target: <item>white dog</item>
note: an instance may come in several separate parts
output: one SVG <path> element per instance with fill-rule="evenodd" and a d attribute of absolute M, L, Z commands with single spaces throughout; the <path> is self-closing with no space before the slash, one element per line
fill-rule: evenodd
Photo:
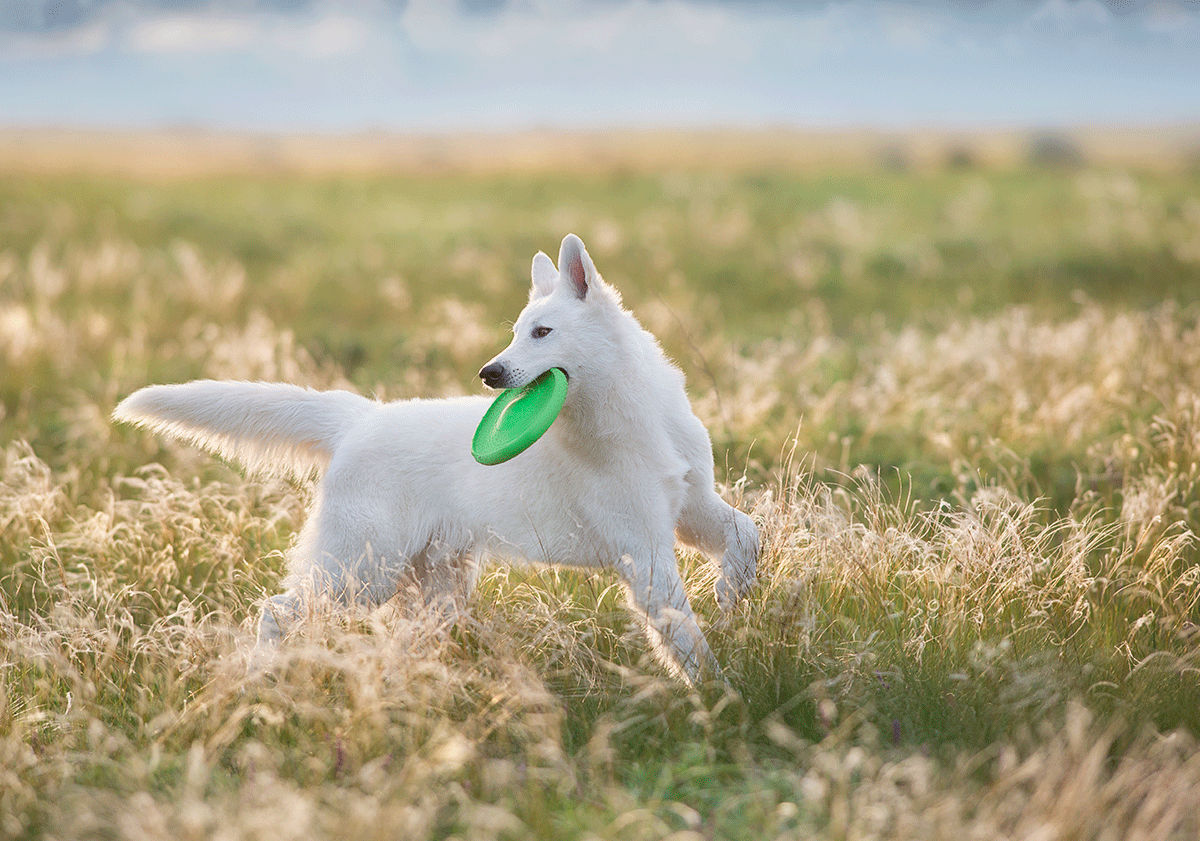
<path fill-rule="evenodd" d="M 288 384 L 203 381 L 143 388 L 116 407 L 114 418 L 185 439 L 259 471 L 321 474 L 310 515 L 289 555 L 288 589 L 265 602 L 258 630 L 259 651 L 272 646 L 304 615 L 311 598 L 375 606 L 391 598 L 403 584 L 416 584 L 427 602 L 454 607 L 471 590 L 484 559 L 495 556 L 559 565 L 613 568 L 623 577 L 632 607 L 645 617 L 653 648 L 667 666 L 690 682 L 717 666 L 684 592 L 674 551 L 675 538 L 721 561 L 715 594 L 722 609 L 732 606 L 754 583 L 759 545 L 758 531 L 750 517 L 726 504 L 714 490 L 713 456 L 708 432 L 690 408 L 682 375 L 601 278 L 580 239 L 572 234 L 563 239 L 557 268 L 544 252 L 533 258 L 530 300 L 516 322 L 512 343 L 479 372 L 486 385 L 496 388 L 522 387 L 553 366 L 569 375 L 566 403 L 550 429 L 525 452 L 502 464 L 484 467 L 471 456 L 472 435 L 490 401 L 487 396 L 380 403 L 346 391 L 319 392 Z"/>

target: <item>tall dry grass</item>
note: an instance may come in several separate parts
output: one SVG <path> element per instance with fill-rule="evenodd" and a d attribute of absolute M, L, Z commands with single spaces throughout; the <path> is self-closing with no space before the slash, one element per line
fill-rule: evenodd
<path fill-rule="evenodd" d="M 1187 839 L 1200 833 L 1197 521 L 1200 511 L 1200 345 L 1195 304 L 1081 297 L 1061 313 L 1015 302 L 903 327 L 879 318 L 848 332 L 810 299 L 769 336 L 722 330 L 712 303 L 679 283 L 638 310 L 687 368 L 697 410 L 713 429 L 727 495 L 761 522 L 766 542 L 758 588 L 729 616 L 715 611 L 712 569 L 686 554 L 685 578 L 731 684 L 686 692 L 657 671 L 610 575 L 494 566 L 486 572 L 466 618 L 451 628 L 402 603 L 375 614 L 322 617 L 292 642 L 273 677 L 248 682 L 244 668 L 257 599 L 273 590 L 310 489 L 242 475 L 192 450 L 111 426 L 106 415 L 119 397 L 149 381 L 204 376 L 286 379 L 321 386 L 354 386 L 395 397 L 463 391 L 461 373 L 504 337 L 488 300 L 397 275 L 379 279 L 376 298 L 338 311 L 407 324 L 394 375 L 365 383 L 349 338 L 312 334 L 255 298 L 259 286 L 283 283 L 236 256 L 182 240 L 143 242 L 111 232 L 76 237 L 94 210 L 65 201 L 35 244 L 0 254 L 0 382 L 6 437 L 0 462 L 0 836 L 12 838 L 640 838 Z M 836 235 L 843 257 L 858 247 L 849 213 L 823 204 L 802 237 Z M 497 254 L 462 252 L 463 271 L 505 272 Z M 1162 233 L 1186 256 L 1190 227 Z M 716 213 L 708 223 L 718 234 L 738 221 Z M 1111 223 L 1129 231 L 1141 223 L 1129 214 Z M 323 323 L 328 313 L 311 304 L 305 318 Z M 768 250 L 786 268 L 792 247 Z"/>

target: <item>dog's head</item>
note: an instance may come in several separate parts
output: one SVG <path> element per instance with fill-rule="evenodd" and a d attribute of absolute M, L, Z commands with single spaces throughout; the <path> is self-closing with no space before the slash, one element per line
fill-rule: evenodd
<path fill-rule="evenodd" d="M 514 337 L 509 346 L 480 370 L 479 375 L 487 386 L 494 388 L 515 388 L 524 386 L 549 369 L 562 367 L 575 388 L 586 381 L 588 373 L 608 364 L 616 348 L 619 317 L 625 315 L 616 292 L 602 280 L 581 240 L 575 234 L 569 234 L 562 240 L 557 267 L 545 253 L 539 252 L 532 262 L 532 284 L 528 303 L 513 326 Z"/>

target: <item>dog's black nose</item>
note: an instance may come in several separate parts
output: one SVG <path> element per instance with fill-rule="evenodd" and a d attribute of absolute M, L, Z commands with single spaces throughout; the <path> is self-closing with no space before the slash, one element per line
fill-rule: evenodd
<path fill-rule="evenodd" d="M 479 375 L 485 384 L 493 388 L 498 387 L 506 372 L 503 364 L 494 362 L 480 369 Z"/>

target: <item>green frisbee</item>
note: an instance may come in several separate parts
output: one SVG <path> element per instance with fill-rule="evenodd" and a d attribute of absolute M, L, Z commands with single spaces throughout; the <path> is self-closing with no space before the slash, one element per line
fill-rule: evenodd
<path fill-rule="evenodd" d="M 473 436 L 472 454 L 480 464 L 495 465 L 511 459 L 526 450 L 546 432 L 559 414 L 567 394 L 568 378 L 562 369 L 553 367 L 522 388 L 507 389 L 496 398 L 482 418 Z"/>

